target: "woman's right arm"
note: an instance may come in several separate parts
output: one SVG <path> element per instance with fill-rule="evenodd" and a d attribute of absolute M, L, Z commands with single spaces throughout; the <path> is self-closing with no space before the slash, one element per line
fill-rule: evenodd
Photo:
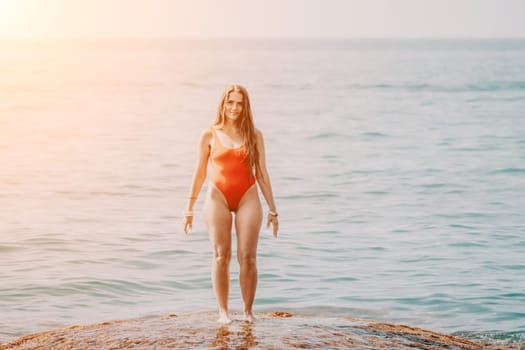
<path fill-rule="evenodd" d="M 208 129 L 207 129 L 201 133 L 197 149 L 197 158 L 188 200 L 185 213 L 184 214 L 184 232 L 187 234 L 192 227 L 193 219 L 193 208 L 207 175 L 207 166 L 210 153 L 210 143 L 212 136 L 212 132 Z"/>

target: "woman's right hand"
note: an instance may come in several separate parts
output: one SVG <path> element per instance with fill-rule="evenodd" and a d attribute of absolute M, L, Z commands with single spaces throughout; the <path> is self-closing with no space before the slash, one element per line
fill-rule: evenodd
<path fill-rule="evenodd" d="M 185 216 L 184 218 L 183 227 L 184 233 L 187 234 L 190 232 L 188 231 L 192 229 L 193 216 Z"/>

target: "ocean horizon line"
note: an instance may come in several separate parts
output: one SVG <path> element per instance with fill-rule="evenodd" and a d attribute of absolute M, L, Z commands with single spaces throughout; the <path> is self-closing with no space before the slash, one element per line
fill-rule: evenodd
<path fill-rule="evenodd" d="M 287 36 L 283 37 L 273 36 L 248 36 L 244 37 L 240 36 L 197 36 L 193 37 L 189 36 L 44 36 L 18 37 L 0 36 L 0 41 L 25 41 L 48 40 L 106 40 L 110 41 L 115 40 L 195 40 L 237 40 L 241 41 L 246 40 L 269 40 L 274 41 L 299 40 L 326 40 L 371 41 L 463 41 L 468 40 L 491 41 L 497 40 L 516 41 L 525 40 L 525 36 L 496 36 L 492 37 L 484 36 L 427 36 L 429 37 L 413 36 L 371 37 L 362 36 L 364 37 L 332 36 Z"/>

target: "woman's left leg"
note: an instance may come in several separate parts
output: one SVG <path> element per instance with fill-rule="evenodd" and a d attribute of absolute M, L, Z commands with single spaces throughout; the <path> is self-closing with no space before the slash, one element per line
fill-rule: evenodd
<path fill-rule="evenodd" d="M 257 273 L 256 260 L 258 239 L 262 221 L 262 207 L 258 195 L 256 186 L 252 186 L 245 194 L 236 212 L 235 221 L 235 225 L 237 237 L 237 256 L 240 267 L 240 284 L 243 303 L 243 310 L 246 321 L 255 321 L 252 311 L 252 307 L 255 295 L 257 284 Z"/>

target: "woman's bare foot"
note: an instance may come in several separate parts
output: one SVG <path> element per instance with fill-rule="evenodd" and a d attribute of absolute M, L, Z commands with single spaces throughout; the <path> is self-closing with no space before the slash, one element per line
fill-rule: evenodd
<path fill-rule="evenodd" d="M 229 324 L 233 321 L 229 318 L 228 312 L 226 311 L 220 311 L 219 314 L 220 316 L 217 322 L 223 324 Z"/>
<path fill-rule="evenodd" d="M 253 312 L 245 312 L 244 315 L 244 321 L 252 323 L 255 323 L 257 320 L 253 314 L 251 313 Z"/>

